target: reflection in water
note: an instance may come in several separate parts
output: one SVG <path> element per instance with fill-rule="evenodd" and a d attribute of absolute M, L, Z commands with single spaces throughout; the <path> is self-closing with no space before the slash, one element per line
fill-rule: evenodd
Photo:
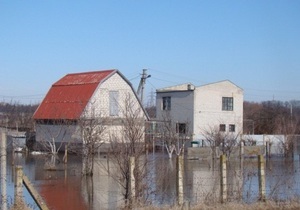
<path fill-rule="evenodd" d="M 78 182 L 78 178 L 70 177 L 69 176 L 66 180 L 62 179 L 52 180 L 48 180 L 48 181 L 44 183 L 39 185 L 39 191 L 41 195 L 49 206 L 50 209 L 68 209 L 81 210 L 88 209 L 88 204 L 83 201 L 81 194 L 81 189 L 80 182 Z"/>
<path fill-rule="evenodd" d="M 122 193 L 122 189 L 112 175 L 117 172 L 112 163 L 107 164 L 107 159 L 102 157 L 95 157 L 95 165 L 93 177 L 81 177 L 82 166 L 81 157 L 69 155 L 68 160 L 68 164 L 57 163 L 58 170 L 54 171 L 50 171 L 44 170 L 44 165 L 49 157 L 43 155 L 37 156 L 19 154 L 15 156 L 15 164 L 24 165 L 24 172 L 34 184 L 38 191 L 45 200 L 51 209 L 87 209 L 91 210 L 102 209 L 117 209 L 124 204 Z M 185 160 L 184 165 L 184 199 L 191 202 L 192 204 L 204 202 L 218 202 L 220 193 L 219 162 L 212 163 L 211 160 Z M 145 197 L 145 201 L 154 205 L 176 204 L 176 167 L 175 158 L 169 159 L 167 155 L 156 153 L 158 154 L 148 156 L 147 177 L 147 185 L 149 189 L 146 193 Z M 290 199 L 298 195 L 300 191 L 299 172 L 299 161 L 286 161 L 281 158 L 273 158 L 266 163 L 266 188 L 267 198 L 286 199 Z M 229 201 L 236 200 L 242 200 L 246 202 L 250 202 L 257 201 L 258 195 L 258 186 L 257 159 L 245 159 L 242 165 L 238 160 L 230 161 L 227 165 L 227 169 L 228 197 Z M 13 180 L 12 155 L 8 155 L 7 167 L 8 175 L 8 194 L 13 199 Z M 26 201 L 33 205 L 33 201 L 28 194 L 28 192 L 24 191 Z M 34 209 L 38 209 L 35 205 Z"/>
<path fill-rule="evenodd" d="M 175 158 L 171 159 L 170 159 L 166 156 L 160 156 L 155 159 L 151 160 L 153 161 L 153 166 L 155 170 L 155 175 L 153 181 L 154 179 L 155 187 L 154 191 L 155 195 L 153 202 L 157 204 L 174 204 L 176 201 L 176 165 Z"/>
<path fill-rule="evenodd" d="M 116 209 L 122 204 L 122 198 L 121 189 L 117 181 L 112 178 L 112 177 L 108 175 L 107 165 L 107 161 L 105 158 L 101 158 L 97 157 L 99 158 L 95 158 L 94 173 L 93 177 L 82 177 L 82 195 L 87 203 L 89 203 L 90 209 Z M 109 173 L 116 173 L 116 169 L 112 167 L 111 163 Z"/>

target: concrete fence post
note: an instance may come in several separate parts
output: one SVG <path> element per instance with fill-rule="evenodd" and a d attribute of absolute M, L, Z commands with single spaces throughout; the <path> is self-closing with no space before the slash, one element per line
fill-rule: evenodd
<path fill-rule="evenodd" d="M 14 203 L 15 207 L 20 207 L 24 206 L 23 193 L 23 167 L 18 165 L 15 168 L 15 175 L 14 192 Z"/>
<path fill-rule="evenodd" d="M 226 155 L 221 155 L 220 158 L 220 191 L 221 203 L 225 203 L 227 200 L 227 174 L 226 159 Z"/>
<path fill-rule="evenodd" d="M 265 176 L 265 163 L 263 155 L 258 155 L 258 173 L 259 189 L 259 200 L 262 201 L 266 201 L 266 193 Z"/>
<path fill-rule="evenodd" d="M 268 147 L 269 149 L 269 142 L 266 142 L 265 145 L 266 145 L 265 150 L 266 154 L 266 158 L 270 157 L 269 156 Z"/>
<path fill-rule="evenodd" d="M 1 170 L 1 176 L 0 174 L 1 182 L 1 209 L 3 210 L 7 210 L 7 201 L 6 184 L 6 161 L 7 163 L 6 156 L 6 134 L 7 133 L 3 132 L 1 134 L 1 148 L 0 152 Z"/>
<path fill-rule="evenodd" d="M 152 143 L 153 155 L 155 155 L 155 147 L 154 134 L 152 134 Z"/>
<path fill-rule="evenodd" d="M 244 142 L 245 141 L 241 140 L 240 145 L 240 152 L 239 156 L 240 154 L 240 159 L 243 159 L 244 155 Z"/>
<path fill-rule="evenodd" d="M 146 156 L 148 156 L 149 150 L 149 145 L 150 144 L 146 143 L 146 149 L 145 147 L 146 152 L 145 150 Z"/>
<path fill-rule="evenodd" d="M 108 149 L 107 152 L 107 157 L 106 155 L 107 161 L 107 168 L 108 176 L 110 173 L 110 164 L 109 163 L 110 159 L 109 161 L 110 157 L 110 149 Z"/>
<path fill-rule="evenodd" d="M 130 157 L 129 170 L 129 183 L 130 181 L 129 185 L 129 189 L 130 201 L 132 203 L 134 203 L 135 199 L 135 183 L 136 185 L 135 180 L 134 172 L 135 168 L 135 157 Z"/>
<path fill-rule="evenodd" d="M 25 174 L 23 174 L 23 183 L 26 188 L 31 195 L 34 200 L 39 208 L 39 209 L 44 210 L 49 210 L 49 209 L 46 203 L 43 198 L 42 198 L 34 187 L 33 185 Z"/>
<path fill-rule="evenodd" d="M 65 165 L 67 163 L 68 155 L 68 146 L 66 143 L 65 148 L 65 152 L 63 157 L 63 161 Z"/>
<path fill-rule="evenodd" d="M 182 206 L 184 202 L 183 181 L 183 177 L 184 165 L 183 156 L 179 155 L 176 160 L 176 187 L 177 197 L 178 205 L 181 206 Z"/>
<path fill-rule="evenodd" d="M 245 141 L 241 140 L 240 145 L 240 168 L 242 169 L 243 168 L 244 156 L 244 142 Z"/>
<path fill-rule="evenodd" d="M 268 141 L 266 141 L 266 157 L 267 159 L 270 158 L 270 142 Z"/>

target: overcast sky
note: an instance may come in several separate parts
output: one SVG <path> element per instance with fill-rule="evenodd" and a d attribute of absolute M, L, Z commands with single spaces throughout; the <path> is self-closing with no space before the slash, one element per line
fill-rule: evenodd
<path fill-rule="evenodd" d="M 147 99 L 150 92 L 163 87 L 190 82 L 197 86 L 227 79 L 244 89 L 244 98 L 248 101 L 284 100 L 300 100 L 300 1 L 259 0 L 215 1 L 190 0 L 186 1 L 166 0 L 147 0 L 67 1 L 47 1 L 35 0 L 18 1 L 0 0 L 0 101 L 18 101 L 22 103 L 35 103 L 41 101 L 53 83 L 68 73 L 110 69 L 118 69 L 137 88 L 142 71 L 145 67 L 151 75 L 146 84 Z"/>

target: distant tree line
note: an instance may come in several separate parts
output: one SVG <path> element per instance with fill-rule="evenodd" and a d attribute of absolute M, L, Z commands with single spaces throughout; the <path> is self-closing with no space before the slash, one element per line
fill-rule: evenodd
<path fill-rule="evenodd" d="M 17 129 L 20 131 L 32 131 L 34 128 L 34 123 L 32 117 L 39 104 L 28 104 L 30 105 L 21 104 L 17 102 L 11 102 L 9 103 L 5 102 L 1 102 L 0 105 L 0 126 L 5 128 L 12 129 Z"/>
<path fill-rule="evenodd" d="M 244 134 L 281 134 L 285 135 L 292 134 L 300 134 L 300 101 L 290 101 L 286 102 L 278 101 L 251 102 L 245 101 L 244 104 Z"/>

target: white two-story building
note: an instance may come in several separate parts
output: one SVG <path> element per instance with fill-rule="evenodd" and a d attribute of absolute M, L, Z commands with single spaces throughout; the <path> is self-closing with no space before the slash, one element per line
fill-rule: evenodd
<path fill-rule="evenodd" d="M 200 86 L 195 86 L 191 84 L 185 84 L 159 89 L 157 90 L 156 103 L 156 112 L 158 121 L 165 121 L 167 120 L 172 121 L 175 125 L 178 133 L 183 133 L 188 131 L 192 138 L 192 140 L 199 140 L 203 138 L 204 133 L 214 130 L 214 131 L 227 132 L 236 135 L 241 134 L 243 130 L 243 90 L 229 80 L 225 80 Z"/>

